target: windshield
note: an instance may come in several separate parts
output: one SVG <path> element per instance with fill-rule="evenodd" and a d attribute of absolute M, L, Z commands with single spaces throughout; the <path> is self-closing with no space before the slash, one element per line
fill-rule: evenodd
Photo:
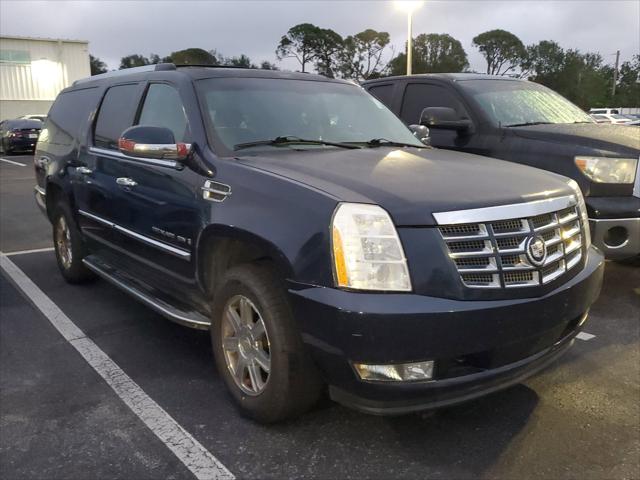
<path fill-rule="evenodd" d="M 296 137 L 302 139 L 336 143 L 357 142 L 365 143 L 373 139 L 409 144 L 418 147 L 424 147 L 400 120 L 381 103 L 357 86 L 340 83 L 284 79 L 246 78 L 217 78 L 198 81 L 197 86 L 205 110 L 215 134 L 229 150 L 239 145 L 284 137 Z M 294 145 L 300 149 L 335 148 L 330 145 Z M 282 148 L 282 142 L 275 145 L 256 145 L 255 148 Z"/>
<path fill-rule="evenodd" d="M 578 107 L 560 95 L 545 87 L 531 82 L 502 80 L 465 80 L 459 82 L 461 88 L 471 95 L 495 126 L 511 126 L 548 123 L 553 124 L 580 123 L 593 123 L 592 119 Z"/>

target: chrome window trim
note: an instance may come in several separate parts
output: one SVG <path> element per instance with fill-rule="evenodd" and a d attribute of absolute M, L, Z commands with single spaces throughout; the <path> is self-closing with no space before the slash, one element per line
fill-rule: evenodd
<path fill-rule="evenodd" d="M 174 160 L 145 158 L 126 155 L 118 151 L 96 147 L 89 147 L 89 153 L 96 155 L 104 156 L 119 160 L 120 160 L 138 163 L 144 163 L 152 165 L 173 168 L 180 168 L 180 163 Z"/>
<path fill-rule="evenodd" d="M 489 222 L 515 218 L 528 218 L 543 214 L 558 211 L 570 207 L 576 206 L 578 202 L 573 194 L 560 197 L 557 197 L 529 202 L 472 209 L 432 213 L 438 225 L 447 225 Z"/>
<path fill-rule="evenodd" d="M 110 227 L 126 235 L 141 241 L 149 245 L 165 251 L 169 253 L 185 260 L 190 260 L 191 256 L 190 252 L 174 247 L 128 229 L 103 218 L 83 210 L 78 210 L 79 214 L 96 221 L 102 224 Z"/>

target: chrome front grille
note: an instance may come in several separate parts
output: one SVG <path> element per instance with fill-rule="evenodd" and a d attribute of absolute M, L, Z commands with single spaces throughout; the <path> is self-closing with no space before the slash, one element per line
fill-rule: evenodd
<path fill-rule="evenodd" d="M 535 209 L 523 210 L 534 215 L 521 218 L 496 219 L 499 207 L 491 207 L 492 213 L 484 221 L 438 225 L 439 231 L 447 247 L 448 253 L 455 265 L 465 286 L 472 288 L 512 288 L 544 285 L 556 279 L 580 263 L 582 257 L 583 235 L 579 212 L 574 197 L 563 197 L 547 203 L 542 203 Z M 483 208 L 469 211 L 435 214 L 437 219 L 465 221 L 474 217 L 483 219 Z M 536 258 L 536 251 L 531 244 L 537 241 L 538 248 L 543 242 L 546 255 L 542 258 Z M 506 211 L 513 214 L 515 205 L 510 205 Z M 550 208 L 554 210 L 543 211 Z"/>

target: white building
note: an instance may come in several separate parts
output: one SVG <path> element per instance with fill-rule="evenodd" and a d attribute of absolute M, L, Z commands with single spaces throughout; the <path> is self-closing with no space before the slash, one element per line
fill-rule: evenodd
<path fill-rule="evenodd" d="M 19 117 L 28 114 L 46 114 L 60 90 L 72 84 L 76 80 L 90 75 L 90 69 L 88 45 L 86 41 L 5 36 L 0 36 L 0 120 Z"/>

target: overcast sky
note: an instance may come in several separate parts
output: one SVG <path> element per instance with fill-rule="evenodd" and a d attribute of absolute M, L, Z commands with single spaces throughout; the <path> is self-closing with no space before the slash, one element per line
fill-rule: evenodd
<path fill-rule="evenodd" d="M 389 32 L 397 53 L 403 49 L 406 38 L 406 16 L 389 1 L 162 1 L 56 1 L 0 0 L 0 34 L 89 40 L 90 52 L 107 63 L 110 68 L 117 68 L 121 57 L 133 53 L 166 55 L 173 51 L 191 47 L 217 50 L 227 56 L 246 54 L 256 63 L 265 60 L 276 62 L 274 50 L 281 37 L 291 26 L 305 22 L 332 29 L 345 36 L 370 28 Z M 414 36 L 420 33 L 447 33 L 460 40 L 468 54 L 472 70 L 484 71 L 486 67 L 483 59 L 471 44 L 472 37 L 484 31 L 499 28 L 511 31 L 527 44 L 547 39 L 556 41 L 563 47 L 601 53 L 607 63 L 613 63 L 615 50 L 620 50 L 623 61 L 640 52 L 640 0 L 489 1 L 477 0 L 427 0 L 414 15 Z M 281 68 L 297 69 L 295 62 L 290 59 L 279 64 Z"/>

